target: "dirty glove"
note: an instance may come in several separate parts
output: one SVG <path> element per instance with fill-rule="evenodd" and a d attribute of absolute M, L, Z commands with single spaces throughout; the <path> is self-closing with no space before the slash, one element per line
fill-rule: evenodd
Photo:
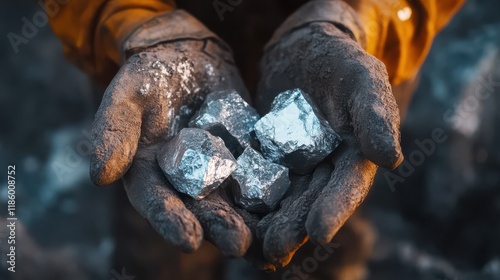
<path fill-rule="evenodd" d="M 363 50 L 364 35 L 354 11 L 342 1 L 311 1 L 296 12 L 278 29 L 267 46 L 261 64 L 262 78 L 258 87 L 257 106 L 262 114 L 267 112 L 276 94 L 294 88 L 300 88 L 311 95 L 343 142 L 313 173 L 305 176 L 292 176 L 292 185 L 279 209 L 263 218 L 258 225 L 257 238 L 263 242 L 263 255 L 273 264 L 286 265 L 299 247 L 309 238 L 314 242 L 322 244 L 330 242 L 339 229 L 366 197 L 373 180 L 378 165 L 391 169 L 396 167 L 403 159 L 400 146 L 399 117 L 398 107 L 392 94 L 387 72 L 383 63 Z"/>
<path fill-rule="evenodd" d="M 124 44 L 125 62 L 106 90 L 94 121 L 92 135 L 94 150 L 91 159 L 91 177 L 94 183 L 101 186 L 110 184 L 123 177 L 124 186 L 131 203 L 159 234 L 186 252 L 192 252 L 199 247 L 204 237 L 213 243 L 227 256 L 242 256 L 251 242 L 251 233 L 242 219 L 217 191 L 200 202 L 174 191 L 156 162 L 156 156 L 159 149 L 186 125 L 207 94 L 214 91 L 234 88 L 248 100 L 248 94 L 234 64 L 231 53 L 224 43 L 186 12 L 178 10 L 150 20 L 135 31 Z"/>

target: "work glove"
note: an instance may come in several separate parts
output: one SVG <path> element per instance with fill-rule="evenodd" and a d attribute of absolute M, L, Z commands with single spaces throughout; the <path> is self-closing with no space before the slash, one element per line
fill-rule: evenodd
<path fill-rule="evenodd" d="M 197 250 L 204 238 L 210 241 L 227 256 L 242 256 L 252 241 L 251 233 L 241 217 L 227 202 L 229 198 L 216 191 L 199 202 L 174 190 L 162 172 L 156 160 L 159 149 L 183 128 L 210 92 L 227 89 L 235 89 L 249 102 L 248 94 L 235 66 L 230 49 L 217 37 L 186 12 L 178 10 L 153 19 L 139 27 L 123 45 L 124 63 L 106 90 L 94 121 L 92 134 L 93 148 L 90 172 L 93 182 L 101 186 L 108 185 L 122 178 L 130 203 L 150 224 L 163 237 L 186 252 Z"/>
<path fill-rule="evenodd" d="M 378 165 L 392 170 L 402 162 L 403 158 L 400 146 L 400 120 L 397 104 L 392 94 L 387 72 L 384 64 L 364 50 L 364 33 L 354 11 L 342 1 L 311 1 L 296 12 L 278 29 L 267 46 L 261 64 L 262 77 L 258 89 L 256 105 L 262 114 L 267 113 L 275 96 L 283 91 L 298 88 L 310 94 L 333 128 L 343 140 L 339 147 L 310 174 L 305 176 L 291 175 L 292 184 L 277 210 L 269 214 L 257 223 L 255 242 L 262 242 L 264 256 L 271 264 L 285 266 L 299 247 L 309 239 L 320 244 L 328 243 L 365 198 L 372 184 Z"/>

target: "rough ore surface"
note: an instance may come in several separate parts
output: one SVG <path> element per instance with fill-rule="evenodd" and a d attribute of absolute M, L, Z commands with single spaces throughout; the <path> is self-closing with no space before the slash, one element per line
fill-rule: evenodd
<path fill-rule="evenodd" d="M 260 143 L 262 152 L 265 158 L 288 167 L 294 172 L 298 174 L 305 174 L 311 172 L 314 167 L 332 152 L 341 142 L 341 138 L 334 131 L 326 119 L 317 107 L 310 96 L 299 89 L 294 89 L 282 93 L 277 96 L 272 104 L 270 112 L 258 121 L 255 125 L 255 133 Z"/>
<path fill-rule="evenodd" d="M 232 177 L 235 182 L 235 188 L 233 192 L 236 202 L 248 211 L 257 212 L 268 212 L 273 210 L 278 204 L 290 185 L 290 181 L 288 175 L 288 168 L 267 160 L 258 152 L 248 146 L 237 160 L 238 164 L 238 168 L 233 172 Z"/>
<path fill-rule="evenodd" d="M 189 127 L 201 128 L 210 132 L 214 135 L 221 137 L 224 141 L 231 152 L 236 155 L 240 154 L 244 149 L 252 144 L 251 132 L 253 131 L 255 123 L 260 119 L 257 111 L 253 108 L 234 90 L 216 91 L 208 95 L 199 111 L 194 115 L 189 124 Z"/>
<path fill-rule="evenodd" d="M 216 188 L 236 169 L 237 165 L 235 158 L 225 146 L 221 138 L 212 135 L 208 132 L 201 129 L 193 128 L 185 128 L 176 136 L 163 147 L 157 157 L 160 166 L 164 173 L 175 189 L 192 197 L 199 200 L 203 198 Z"/>

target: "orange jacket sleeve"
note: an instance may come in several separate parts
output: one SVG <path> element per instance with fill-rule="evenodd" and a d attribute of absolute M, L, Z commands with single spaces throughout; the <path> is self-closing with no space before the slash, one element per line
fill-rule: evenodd
<path fill-rule="evenodd" d="M 117 70 L 120 60 L 121 45 L 129 34 L 142 23 L 161 13 L 170 11 L 175 8 L 174 0 L 69 0 L 67 4 L 61 7 L 60 12 L 51 19 L 51 24 L 55 32 L 63 43 L 65 53 L 70 60 L 94 77 L 98 81 L 108 81 Z M 366 50 L 381 60 L 386 64 L 391 82 L 395 84 L 415 76 L 430 48 L 433 39 L 437 32 L 444 27 L 465 0 L 344 0 L 356 11 L 363 23 L 363 28 L 366 34 Z M 48 0 L 46 5 L 56 0 Z"/>
<path fill-rule="evenodd" d="M 385 63 L 392 83 L 397 84 L 408 79 L 414 78 L 428 53 L 435 35 L 443 28 L 466 0 L 343 0 L 356 10 L 361 19 L 366 35 L 366 50 Z"/>
<path fill-rule="evenodd" d="M 69 60 L 91 75 L 98 82 L 108 82 L 116 72 L 120 63 L 122 42 L 141 24 L 161 13 L 165 13 L 174 9 L 176 4 L 171 0 L 68 0 L 65 5 L 61 4 L 58 13 L 49 20 L 52 28 L 62 42 L 65 54 Z M 44 5 L 57 5 L 56 0 L 47 0 Z"/>

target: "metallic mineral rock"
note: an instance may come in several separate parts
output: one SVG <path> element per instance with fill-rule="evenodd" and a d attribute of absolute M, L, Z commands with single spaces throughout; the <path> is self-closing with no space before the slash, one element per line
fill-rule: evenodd
<path fill-rule="evenodd" d="M 255 109 L 245 102 L 239 94 L 234 90 L 225 90 L 212 93 L 208 95 L 199 111 L 194 115 L 189 124 L 189 127 L 194 127 L 206 130 L 213 134 L 222 138 L 229 149 L 234 155 L 240 154 L 244 149 L 252 144 L 252 138 L 250 134 L 254 128 L 255 123 L 259 120 L 259 116 Z"/>
<path fill-rule="evenodd" d="M 173 186 L 177 191 L 187 194 L 196 199 L 202 199 L 221 184 L 236 169 L 237 165 L 235 158 L 225 146 L 222 139 L 207 132 L 201 129 L 193 128 L 185 128 L 162 148 L 157 156 L 158 163 L 166 176 Z"/>
<path fill-rule="evenodd" d="M 288 175 L 288 168 L 266 160 L 260 153 L 249 147 L 247 147 L 237 160 L 238 166 L 231 176 L 236 185 L 233 191 L 236 203 L 249 211 L 258 212 L 268 212 L 273 210 L 278 204 L 290 185 L 290 181 Z"/>
<path fill-rule="evenodd" d="M 294 172 L 298 174 L 305 174 L 311 172 L 317 164 L 330 154 L 341 142 L 341 138 L 334 131 L 323 115 L 317 107 L 310 96 L 299 89 L 294 89 L 282 93 L 277 96 L 272 104 L 270 112 L 257 122 L 255 126 L 255 132 L 256 136 L 260 142 L 262 152 L 266 159 L 282 164 L 290 168 Z"/>

